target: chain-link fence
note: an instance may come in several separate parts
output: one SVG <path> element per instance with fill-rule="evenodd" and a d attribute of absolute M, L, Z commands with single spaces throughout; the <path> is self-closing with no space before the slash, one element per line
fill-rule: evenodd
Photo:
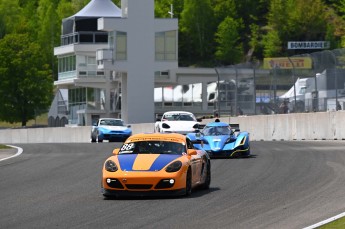
<path fill-rule="evenodd" d="M 345 49 L 337 49 L 335 50 L 327 50 L 306 54 L 280 58 L 266 58 L 262 63 L 251 63 L 241 64 L 223 67 L 217 67 L 219 76 L 219 102 L 215 103 L 215 109 L 221 114 L 240 115 L 244 114 L 247 115 L 281 113 L 312 112 L 336 110 L 344 110 L 345 100 Z M 233 74 L 227 74 L 230 70 Z"/>

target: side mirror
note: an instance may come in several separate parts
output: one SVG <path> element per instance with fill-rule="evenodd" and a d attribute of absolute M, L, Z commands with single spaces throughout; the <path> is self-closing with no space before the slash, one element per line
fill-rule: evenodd
<path fill-rule="evenodd" d="M 194 149 L 188 149 L 188 154 L 187 152 L 188 156 L 197 155 L 197 151 Z"/>
<path fill-rule="evenodd" d="M 118 155 L 120 150 L 120 148 L 117 148 L 113 150 L 113 154 L 116 155 Z"/>

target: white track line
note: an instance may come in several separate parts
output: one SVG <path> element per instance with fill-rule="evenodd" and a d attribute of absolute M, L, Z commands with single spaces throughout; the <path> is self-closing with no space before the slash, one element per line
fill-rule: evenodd
<path fill-rule="evenodd" d="M 313 229 L 321 226 L 336 220 L 345 216 L 345 212 L 342 213 L 330 218 L 315 224 L 304 228 L 302 229 Z"/>
<path fill-rule="evenodd" d="M 23 149 L 22 148 L 10 145 L 7 146 L 9 146 L 17 149 L 17 153 L 14 155 L 1 159 L 0 160 L 1 161 L 7 160 L 8 159 L 19 156 L 21 153 L 22 155 Z"/>

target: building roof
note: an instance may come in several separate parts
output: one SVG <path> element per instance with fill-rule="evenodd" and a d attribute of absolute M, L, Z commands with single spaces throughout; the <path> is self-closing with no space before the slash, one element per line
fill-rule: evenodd
<path fill-rule="evenodd" d="M 122 17 L 122 10 L 115 5 L 111 0 L 91 0 L 85 7 L 75 14 L 69 17 L 62 20 L 62 34 L 64 35 L 73 33 L 77 31 L 78 30 L 76 27 L 75 23 L 78 21 L 84 21 L 89 19 L 93 19 L 96 20 L 99 18 L 106 17 L 117 18 Z M 92 27 L 95 27 L 88 22 L 85 22 L 83 26 L 85 30 L 85 26 L 90 30 L 86 30 L 88 31 L 98 30 Z"/>
<path fill-rule="evenodd" d="M 97 18 L 104 17 L 121 17 L 122 13 L 121 9 L 116 6 L 111 0 L 91 0 L 85 7 L 74 15 L 69 18 L 76 17 L 99 17 Z"/>

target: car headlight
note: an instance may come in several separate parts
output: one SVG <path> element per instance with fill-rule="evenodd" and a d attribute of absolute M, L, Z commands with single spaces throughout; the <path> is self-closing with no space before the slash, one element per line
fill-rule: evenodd
<path fill-rule="evenodd" d="M 180 161 L 176 161 L 172 163 L 165 169 L 166 171 L 167 172 L 176 172 L 180 170 L 182 166 L 182 162 Z"/>
<path fill-rule="evenodd" d="M 227 139 L 225 143 L 230 143 L 235 141 L 237 139 L 234 139 L 230 137 L 230 138 Z"/>
<path fill-rule="evenodd" d="M 109 161 L 106 161 L 105 166 L 106 171 L 111 172 L 115 172 L 119 169 L 118 168 L 115 162 L 111 160 L 107 160 Z"/>
<path fill-rule="evenodd" d="M 168 125 L 169 124 L 164 123 L 162 124 L 162 128 L 166 128 L 167 129 L 171 127 Z"/>

